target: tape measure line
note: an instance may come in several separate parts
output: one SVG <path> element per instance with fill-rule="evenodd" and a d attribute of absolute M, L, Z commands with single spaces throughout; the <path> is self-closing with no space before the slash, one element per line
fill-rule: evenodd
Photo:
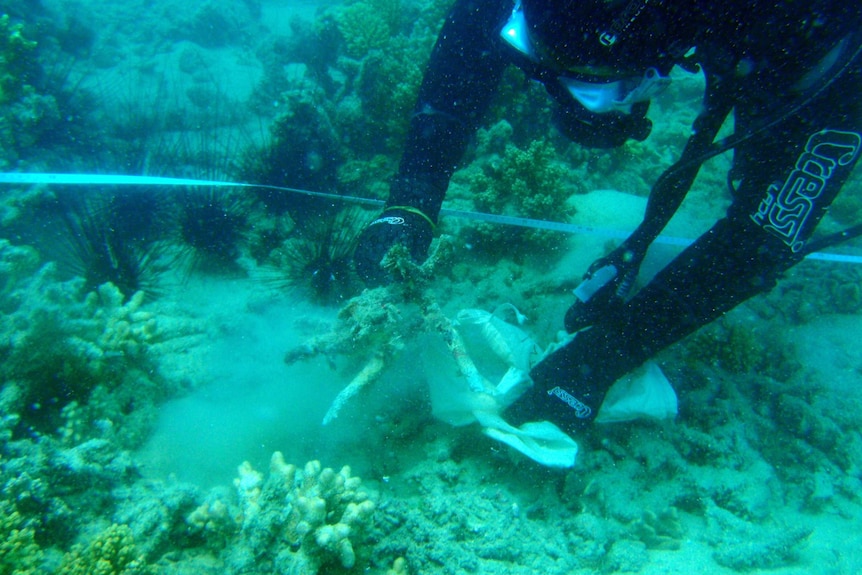
<path fill-rule="evenodd" d="M 211 187 L 259 188 L 298 194 L 360 205 L 382 207 L 386 203 L 380 200 L 280 186 L 210 180 L 149 176 L 59 173 L 32 173 L 8 172 L 0 174 L 0 184 L 37 185 L 104 185 L 127 186 Z M 630 235 L 628 231 L 583 226 L 567 223 L 443 208 L 440 215 L 457 218 L 513 226 L 575 234 L 598 236 L 611 238 L 624 239 Z M 842 263 L 862 264 L 862 256 L 815 252 L 805 258 Z M 690 245 L 694 240 L 661 235 L 656 239 L 655 243 L 684 247 Z"/>

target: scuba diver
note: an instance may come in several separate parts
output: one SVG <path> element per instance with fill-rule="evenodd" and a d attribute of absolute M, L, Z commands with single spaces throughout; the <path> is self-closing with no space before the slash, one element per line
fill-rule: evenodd
<path fill-rule="evenodd" d="M 441 31 L 425 72 L 397 176 L 382 214 L 363 231 L 353 257 L 357 270 L 369 286 L 389 281 L 379 263 L 392 244 L 403 243 L 418 262 L 425 259 L 450 178 L 485 112 L 506 66 L 514 63 L 545 87 L 555 105 L 554 122 L 565 135 L 584 146 L 608 148 L 647 138 L 652 125 L 646 115 L 652 97 L 668 86 L 671 68 L 703 72 L 706 81 L 702 105 L 679 159 L 653 185 L 642 222 L 620 246 L 590 266 L 565 317 L 565 328 L 576 336 L 532 368 L 533 387 L 508 410 L 514 420 L 548 419 L 569 432 L 594 419 L 610 385 L 662 350 L 755 295 L 770 290 L 783 273 L 813 251 L 862 232 L 857 225 L 841 234 L 811 240 L 812 233 L 850 174 L 862 147 L 862 9 L 847 0 L 735 0 L 726 2 L 665 0 L 515 0 L 464 0 L 457 0 Z M 681 204 L 704 161 L 733 148 L 733 165 L 728 177 L 733 201 L 724 216 L 630 298 L 628 294 L 648 249 Z M 732 110 L 735 133 L 718 141 L 717 133 Z"/>

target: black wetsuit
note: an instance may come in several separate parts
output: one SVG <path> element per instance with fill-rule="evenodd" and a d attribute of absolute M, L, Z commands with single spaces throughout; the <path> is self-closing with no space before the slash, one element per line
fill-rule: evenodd
<path fill-rule="evenodd" d="M 677 209 L 700 168 L 697 158 L 709 149 L 720 126 L 733 110 L 737 135 L 763 128 L 734 148 L 733 180 L 738 182 L 727 214 L 648 283 L 618 312 L 579 334 L 572 343 L 533 370 L 540 391 L 559 385 L 592 407 L 593 416 L 610 384 L 651 356 L 754 295 L 772 288 L 780 274 L 802 259 L 806 242 L 857 162 L 862 141 L 862 75 L 859 58 L 853 58 L 860 40 L 860 17 L 854 3 L 841 0 L 802 2 L 756 0 L 724 3 L 704 2 L 692 32 L 695 59 L 707 77 L 704 106 L 678 166 L 661 178 L 651 194 L 644 220 L 626 243 L 646 249 Z M 487 108 L 505 67 L 519 59 L 498 35 L 513 6 L 511 0 L 459 0 L 446 20 L 427 68 L 397 178 L 387 205 L 415 207 L 436 220 L 451 176 Z M 540 392 L 524 403 L 563 424 L 573 417 L 571 410 L 555 397 Z"/>

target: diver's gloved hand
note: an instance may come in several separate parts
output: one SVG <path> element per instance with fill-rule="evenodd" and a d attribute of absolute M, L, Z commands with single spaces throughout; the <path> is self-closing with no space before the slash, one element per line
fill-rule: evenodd
<path fill-rule="evenodd" d="M 590 266 L 582 281 L 574 291 L 577 300 L 567 311 L 564 321 L 565 328 L 570 334 L 599 321 L 611 319 L 622 310 L 625 299 L 634 283 L 645 254 L 645 250 L 631 248 L 625 243 L 607 255 L 597 260 Z"/>
<path fill-rule="evenodd" d="M 518 399 L 505 413 L 505 419 L 515 426 L 531 421 L 550 421 L 568 433 L 576 433 L 586 427 L 595 419 L 605 395 L 606 389 L 592 385 L 589 371 L 584 363 L 582 351 L 575 349 L 572 340 L 546 357 L 531 370 L 530 374 L 534 385 Z"/>
<path fill-rule="evenodd" d="M 429 217 L 412 208 L 388 208 L 379 217 L 370 223 L 360 235 L 354 254 L 354 263 L 357 272 L 369 288 L 388 284 L 391 280 L 390 274 L 381 267 L 381 261 L 391 247 L 399 243 L 403 244 L 418 264 L 426 260 L 433 235 L 432 223 Z"/>

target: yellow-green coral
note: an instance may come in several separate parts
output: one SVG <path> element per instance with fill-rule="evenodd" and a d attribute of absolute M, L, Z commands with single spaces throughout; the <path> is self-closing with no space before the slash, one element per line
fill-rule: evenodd
<path fill-rule="evenodd" d="M 751 323 L 739 320 L 735 315 L 715 322 L 696 333 L 684 346 L 685 354 L 694 360 L 714 365 L 732 373 L 757 373 L 769 376 L 781 381 L 786 380 L 796 364 L 787 352 L 784 346 L 771 345 L 775 338 L 761 328 L 752 329 Z"/>
<path fill-rule="evenodd" d="M 345 7 L 336 14 L 336 23 L 346 43 L 348 55 L 354 58 L 360 58 L 372 50 L 386 47 L 392 37 L 398 34 L 401 18 L 401 5 L 400 0 L 361 0 Z"/>
<path fill-rule="evenodd" d="M 363 197 L 386 199 L 389 189 L 388 182 L 394 174 L 397 166 L 393 158 L 382 154 L 376 154 L 370 160 L 352 159 L 338 167 L 338 182 L 346 189 L 352 190 L 354 194 Z"/>
<path fill-rule="evenodd" d="M 565 183 L 566 167 L 558 161 L 555 147 L 551 141 L 545 138 L 534 140 L 524 149 L 511 142 L 512 127 L 504 120 L 486 130 L 480 130 L 478 155 L 479 159 L 466 168 L 456 173 L 453 182 L 466 188 L 478 211 L 553 221 L 565 221 L 571 210 L 566 203 L 572 188 Z M 558 236 L 539 230 L 514 230 L 498 226 L 479 225 L 472 230 L 474 237 L 469 240 L 475 247 L 488 251 L 503 249 L 511 255 L 511 246 L 517 244 L 520 248 L 543 249 L 557 244 Z"/>
<path fill-rule="evenodd" d="M 392 567 L 387 570 L 387 575 L 408 575 L 409 572 L 406 560 L 402 557 L 397 557 L 393 562 Z"/>
<path fill-rule="evenodd" d="M 449 2 L 427 3 L 409 26 L 402 22 L 400 3 L 396 0 L 362 0 L 343 9 L 336 17 L 336 22 L 345 40 L 347 55 L 358 60 L 354 65 L 356 98 L 345 98 L 339 104 L 339 131 L 354 142 L 384 142 L 387 150 L 394 153 L 400 150 L 409 124 L 410 112 L 415 103 L 423 73 Z M 374 148 L 368 152 L 378 153 L 380 149 Z M 349 59 L 342 59 L 342 66 Z M 353 149 L 361 153 L 366 151 Z"/>
<path fill-rule="evenodd" d="M 557 159 L 557 153 L 553 144 L 545 138 L 534 140 L 525 148 L 520 148 L 511 142 L 512 128 L 504 119 L 486 130 L 480 130 L 478 137 L 480 159 L 456 175 L 456 181 L 466 184 L 470 189 L 473 200 L 479 210 L 499 213 L 506 212 L 525 217 L 559 220 L 567 214 L 566 201 L 568 197 L 568 191 L 564 184 L 566 169 Z"/>
<path fill-rule="evenodd" d="M 42 551 L 35 541 L 34 536 L 34 530 L 8 501 L 2 500 L 0 504 L 0 575 L 26 575 L 40 572 L 39 567 L 42 561 Z"/>
<path fill-rule="evenodd" d="M 8 14 L 3 14 L 0 18 L 0 104 L 13 100 L 20 96 L 25 89 L 26 84 L 23 77 L 26 71 L 29 54 L 36 48 L 36 42 L 28 39 L 24 36 L 24 27 L 20 23 L 12 24 Z"/>
<path fill-rule="evenodd" d="M 415 103 L 424 72 L 424 66 L 431 48 L 413 39 L 400 36 L 392 40 L 391 49 L 385 53 L 376 53 L 367 59 L 366 66 L 371 65 L 375 70 L 373 76 L 374 86 L 363 104 L 363 110 L 379 120 L 380 125 L 384 130 L 388 150 L 399 150 L 406 134 L 409 123 L 410 113 Z"/>
<path fill-rule="evenodd" d="M 131 530 L 128 526 L 113 524 L 87 545 L 77 545 L 64 556 L 57 575 L 149 575 L 155 572 L 146 563 L 145 559 L 137 550 Z"/>

